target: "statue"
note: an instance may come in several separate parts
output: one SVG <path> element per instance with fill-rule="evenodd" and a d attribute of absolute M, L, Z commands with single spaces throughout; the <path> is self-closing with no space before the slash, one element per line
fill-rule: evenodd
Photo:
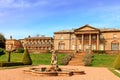
<path fill-rule="evenodd" d="M 55 50 L 51 50 L 52 54 L 51 59 L 51 63 L 52 67 L 56 67 L 54 68 L 58 67 L 57 62 L 57 53 L 56 55 Z"/>

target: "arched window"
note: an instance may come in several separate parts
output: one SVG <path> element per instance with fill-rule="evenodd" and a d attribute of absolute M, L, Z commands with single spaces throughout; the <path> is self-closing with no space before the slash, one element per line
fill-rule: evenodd
<path fill-rule="evenodd" d="M 63 42 L 59 42 L 58 45 L 58 50 L 65 50 L 65 43 Z"/>
<path fill-rule="evenodd" d="M 117 41 L 112 41 L 111 44 L 111 50 L 119 50 L 119 42 Z"/>

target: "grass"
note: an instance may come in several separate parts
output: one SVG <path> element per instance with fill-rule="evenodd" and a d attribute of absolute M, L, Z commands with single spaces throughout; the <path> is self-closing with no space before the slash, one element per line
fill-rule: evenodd
<path fill-rule="evenodd" d="M 94 57 L 92 62 L 92 66 L 97 67 L 112 67 L 113 65 L 113 63 L 116 57 L 116 55 L 112 55 L 104 54 L 94 54 Z"/>
<path fill-rule="evenodd" d="M 50 65 L 51 61 L 51 54 L 50 53 L 46 53 L 44 54 L 30 54 L 31 58 L 32 58 L 33 64 L 31 65 L 37 65 L 41 64 L 46 65 Z M 11 62 L 21 62 L 22 60 L 22 53 L 12 53 L 11 56 Z M 6 54 L 1 56 L 0 57 L 0 61 L 7 61 L 8 55 Z M 65 54 L 58 54 L 58 64 L 59 64 L 62 58 L 63 56 L 64 58 Z"/>

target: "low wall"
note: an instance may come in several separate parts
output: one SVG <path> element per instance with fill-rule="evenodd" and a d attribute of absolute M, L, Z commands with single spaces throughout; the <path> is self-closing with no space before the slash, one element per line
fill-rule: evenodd
<path fill-rule="evenodd" d="M 120 53 L 120 50 L 106 50 L 105 53 L 108 54 L 116 54 Z"/>

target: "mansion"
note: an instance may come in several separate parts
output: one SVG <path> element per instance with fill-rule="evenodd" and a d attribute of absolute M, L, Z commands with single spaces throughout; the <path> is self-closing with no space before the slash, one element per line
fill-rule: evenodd
<path fill-rule="evenodd" d="M 60 50 L 64 51 L 68 52 L 66 51 L 71 51 L 75 50 L 79 52 L 82 52 L 90 50 L 98 50 L 113 51 L 119 51 L 120 49 L 120 30 L 118 29 L 106 28 L 100 29 L 93 27 L 89 25 L 85 25 L 77 29 L 68 30 L 64 30 L 60 31 L 54 33 L 54 46 L 55 50 Z"/>
<path fill-rule="evenodd" d="M 81 27 L 76 29 L 67 30 L 63 30 L 56 32 L 54 32 L 54 36 L 53 38 L 51 37 L 41 36 L 31 37 L 29 36 L 23 39 L 18 40 L 12 39 L 12 36 L 10 39 L 6 40 L 6 49 L 9 48 L 9 42 L 15 48 L 29 48 L 27 49 L 31 52 L 39 53 L 42 52 L 46 52 L 54 48 L 56 50 L 59 52 L 63 52 L 70 53 L 75 51 L 79 52 L 83 52 L 91 50 L 102 50 L 111 52 L 114 51 L 120 51 L 120 31 L 119 29 L 107 28 L 100 28 L 100 29 L 93 27 L 89 25 L 85 25 Z"/>

